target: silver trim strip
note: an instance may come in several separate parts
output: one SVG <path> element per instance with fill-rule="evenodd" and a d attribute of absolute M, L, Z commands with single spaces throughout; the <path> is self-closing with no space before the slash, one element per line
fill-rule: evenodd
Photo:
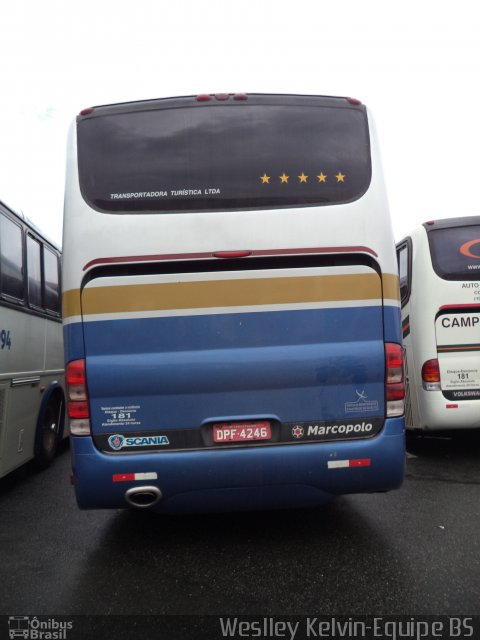
<path fill-rule="evenodd" d="M 12 387 L 28 385 L 35 385 L 39 384 L 41 379 L 40 376 L 30 376 L 32 377 L 19 378 L 15 378 L 11 380 L 11 385 Z"/>

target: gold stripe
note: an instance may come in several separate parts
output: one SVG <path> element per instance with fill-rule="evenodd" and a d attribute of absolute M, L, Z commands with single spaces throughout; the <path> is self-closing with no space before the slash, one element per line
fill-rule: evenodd
<path fill-rule="evenodd" d="M 391 299 L 395 300 L 400 301 L 399 277 L 395 274 L 384 273 L 382 274 L 383 292 L 383 297 L 386 299 Z"/>
<path fill-rule="evenodd" d="M 75 316 L 79 316 L 81 313 L 80 289 L 75 289 L 73 290 L 69 290 L 63 293 L 62 298 L 62 314 L 64 318 Z"/>
<path fill-rule="evenodd" d="M 234 307 L 319 302 L 328 302 L 355 300 L 372 300 L 381 298 L 380 282 L 377 274 L 362 274 L 245 279 L 235 280 L 221 280 L 110 286 L 86 288 L 82 294 L 83 315 L 188 309 Z M 64 316 L 80 315 L 80 303 L 78 290 L 71 290 L 64 293 L 63 300 Z"/>

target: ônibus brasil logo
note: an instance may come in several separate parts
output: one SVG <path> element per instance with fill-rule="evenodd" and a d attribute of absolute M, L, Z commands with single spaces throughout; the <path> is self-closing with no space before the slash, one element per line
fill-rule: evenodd
<path fill-rule="evenodd" d="M 166 435 L 156 436 L 146 436 L 126 437 L 122 435 L 116 434 L 108 437 L 108 442 L 111 448 L 117 451 L 125 447 L 163 446 L 166 446 L 170 444 L 168 437 Z"/>
<path fill-rule="evenodd" d="M 15 640 L 15 638 L 22 638 L 25 640 L 67 640 L 67 631 L 73 630 L 73 622 L 66 620 L 59 620 L 52 618 L 41 617 L 19 616 L 14 615 L 8 617 L 9 636 L 10 640 Z"/>

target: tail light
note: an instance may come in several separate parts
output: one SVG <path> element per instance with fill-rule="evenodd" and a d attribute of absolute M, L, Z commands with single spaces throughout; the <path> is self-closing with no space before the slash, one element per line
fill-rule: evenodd
<path fill-rule="evenodd" d="M 76 360 L 67 364 L 66 373 L 67 396 L 68 402 L 67 401 L 70 430 L 73 435 L 89 435 L 91 432 L 89 407 L 86 380 L 85 360 Z"/>
<path fill-rule="evenodd" d="M 403 415 L 404 411 L 404 407 L 405 387 L 404 382 L 403 359 L 402 347 L 398 344 L 394 343 L 385 343 L 385 349 L 386 371 L 386 413 L 387 417 L 394 417 Z"/>
<path fill-rule="evenodd" d="M 440 382 L 440 373 L 438 359 L 430 359 L 423 363 L 421 372 L 422 376 L 422 384 L 424 389 L 428 391 L 437 391 L 441 389 Z"/>

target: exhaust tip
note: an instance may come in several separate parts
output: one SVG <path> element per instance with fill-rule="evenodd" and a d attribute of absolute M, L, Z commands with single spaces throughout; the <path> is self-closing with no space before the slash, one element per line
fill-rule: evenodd
<path fill-rule="evenodd" d="M 134 487 L 127 490 L 125 494 L 125 500 L 132 507 L 140 509 L 147 509 L 155 505 L 162 498 L 162 494 L 159 488 L 155 486 L 143 486 L 141 487 Z"/>

